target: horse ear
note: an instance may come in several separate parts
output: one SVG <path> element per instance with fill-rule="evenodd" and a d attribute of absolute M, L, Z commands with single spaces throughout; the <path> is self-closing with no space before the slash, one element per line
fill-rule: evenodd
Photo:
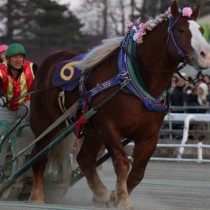
<path fill-rule="evenodd" d="M 174 17 L 178 16 L 179 12 L 178 5 L 177 6 L 177 1 L 175 0 L 171 5 L 171 13 L 173 17 Z"/>
<path fill-rule="evenodd" d="M 195 21 L 199 16 L 200 14 L 200 6 L 198 5 L 194 8 L 193 13 L 192 17 L 194 18 Z"/>

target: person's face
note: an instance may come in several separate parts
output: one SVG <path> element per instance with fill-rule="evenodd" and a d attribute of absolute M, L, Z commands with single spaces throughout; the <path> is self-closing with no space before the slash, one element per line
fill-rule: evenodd
<path fill-rule="evenodd" d="M 177 84 L 177 85 L 182 87 L 183 86 L 187 83 L 186 82 L 184 79 L 180 78 L 179 77 Z"/>
<path fill-rule="evenodd" d="M 197 88 L 197 93 L 198 95 L 202 95 L 204 92 L 202 88 L 200 87 Z"/>
<path fill-rule="evenodd" d="M 9 64 L 10 64 L 12 68 L 17 69 L 18 69 L 22 68 L 24 60 L 24 56 L 22 55 L 17 55 L 13 56 L 9 58 Z"/>

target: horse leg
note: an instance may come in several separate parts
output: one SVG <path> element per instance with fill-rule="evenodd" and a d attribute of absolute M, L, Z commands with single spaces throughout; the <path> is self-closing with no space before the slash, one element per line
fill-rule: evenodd
<path fill-rule="evenodd" d="M 96 169 L 96 161 L 98 154 L 99 151 L 102 146 L 102 143 L 98 141 L 98 140 L 97 136 L 95 136 L 89 137 L 85 136 L 81 149 L 77 157 L 77 160 L 81 169 L 85 176 L 86 177 L 89 188 L 92 190 L 93 194 L 93 201 L 98 203 L 102 203 L 106 202 L 109 198 L 109 194 L 108 190 L 99 177 L 99 176 Z"/>
<path fill-rule="evenodd" d="M 78 138 L 78 142 L 73 142 L 73 141 L 71 142 L 75 145 L 72 146 L 73 149 L 71 153 L 72 153 L 72 169 L 73 171 L 77 169 L 79 166 L 76 159 L 79 152 L 81 148 L 83 142 L 83 138 L 79 139 Z M 103 164 L 99 165 L 96 169 L 99 176 L 103 176 L 102 165 Z M 103 156 L 105 149 L 105 148 L 103 145 L 99 151 L 98 156 L 98 158 L 97 159 L 101 157 L 102 156 Z"/>
<path fill-rule="evenodd" d="M 44 203 L 44 177 L 43 179 L 44 175 L 45 167 L 47 163 L 48 159 L 46 155 L 45 157 L 41 159 L 38 163 L 34 164 L 33 169 L 33 184 L 29 201 L 33 203 Z"/>
<path fill-rule="evenodd" d="M 109 201 L 107 203 L 108 207 L 117 207 L 120 209 L 130 209 L 134 208 L 130 200 L 129 194 L 128 194 L 126 182 L 130 167 L 130 162 L 128 158 L 120 141 L 120 138 L 115 139 L 109 137 L 111 140 L 109 145 L 106 144 L 106 147 L 109 152 L 110 153 L 112 158 L 113 164 L 117 178 L 116 186 L 115 190 L 112 194 Z"/>
<path fill-rule="evenodd" d="M 48 162 L 48 155 L 45 155 L 43 158 L 33 165 L 32 169 L 33 173 L 33 184 L 29 201 L 33 203 L 45 203 L 44 199 L 44 174 L 46 166 Z M 32 152 L 32 156 L 34 156 L 48 145 L 53 137 L 57 132 L 56 128 L 54 131 L 55 132 L 52 132 L 46 136 L 43 140 L 43 141 L 38 142 Z M 37 136 L 36 134 L 35 136 Z"/>
<path fill-rule="evenodd" d="M 90 188 L 93 192 L 93 199 L 103 199 L 103 201 L 107 201 L 107 205 L 110 207 L 114 207 L 130 209 L 132 206 L 127 190 L 127 184 L 126 186 L 127 177 L 129 172 L 130 162 L 127 156 L 121 143 L 120 136 L 118 131 L 114 130 L 112 124 L 108 123 L 107 124 L 103 124 L 103 128 L 101 134 L 97 136 L 96 135 L 88 136 L 85 138 L 82 146 L 81 151 L 78 156 L 78 161 L 81 168 L 84 174 L 87 179 L 88 184 Z M 108 192 L 106 187 L 102 183 L 96 171 L 95 162 L 99 151 L 102 145 L 99 141 L 103 142 L 110 154 L 111 155 L 117 179 L 116 189 L 109 200 L 107 200 Z"/>
<path fill-rule="evenodd" d="M 132 168 L 129 174 L 127 181 L 127 186 L 129 195 L 136 186 L 140 183 L 144 176 L 145 170 L 150 158 L 155 150 L 158 138 L 158 134 L 155 133 L 155 134 L 144 140 L 140 142 L 139 143 L 137 139 L 135 142 L 135 146 L 133 151 L 133 155 Z M 138 139 L 140 138 L 135 138 Z"/>
<path fill-rule="evenodd" d="M 103 176 L 103 168 L 101 163 L 96 169 L 99 176 Z M 105 148 L 103 145 L 99 151 L 97 159 L 98 159 L 103 156 L 105 149 Z"/>
<path fill-rule="evenodd" d="M 79 166 L 76 159 L 79 152 L 81 148 L 83 142 L 83 138 L 81 138 L 76 141 L 78 142 L 73 141 L 71 142 L 72 146 L 72 148 L 73 148 L 71 152 L 72 154 L 72 163 L 71 167 L 72 171 L 76 170 Z M 76 140 L 76 137 L 75 138 Z"/>

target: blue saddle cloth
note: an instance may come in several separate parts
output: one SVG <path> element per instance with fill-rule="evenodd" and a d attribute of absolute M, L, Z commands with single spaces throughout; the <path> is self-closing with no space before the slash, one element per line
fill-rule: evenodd
<path fill-rule="evenodd" d="M 76 88 L 79 84 L 79 79 L 81 74 L 81 70 L 74 66 L 77 64 L 83 59 L 86 54 L 87 53 L 84 53 L 76 56 L 68 60 L 63 61 L 58 64 L 52 76 L 52 83 L 54 87 L 63 86 L 60 88 L 63 88 L 65 90 L 70 91 Z"/>

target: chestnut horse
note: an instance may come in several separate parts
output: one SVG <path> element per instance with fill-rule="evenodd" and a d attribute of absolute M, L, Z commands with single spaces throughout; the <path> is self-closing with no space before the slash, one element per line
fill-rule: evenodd
<path fill-rule="evenodd" d="M 138 22 L 128 25 L 128 31 L 125 36 L 106 40 L 100 45 L 84 55 L 84 58 L 75 66 L 81 70 L 80 83 L 71 90 L 64 90 L 65 100 L 64 104 L 66 109 L 80 99 L 82 104 L 78 112 L 84 114 L 87 110 L 100 104 L 102 105 L 95 115 L 89 119 L 83 131 L 84 141 L 77 158 L 81 170 L 84 174 L 88 184 L 93 194 L 93 202 L 106 202 L 107 206 L 130 209 L 132 205 L 130 198 L 130 194 L 143 178 L 147 164 L 156 147 L 159 131 L 167 111 L 166 92 L 174 73 L 182 68 L 182 64 L 192 65 L 199 70 L 210 67 L 210 47 L 202 35 L 202 30 L 196 22 L 199 12 L 199 5 L 193 9 L 187 7 L 179 10 L 175 0 L 166 13 L 160 15 L 155 19 L 142 24 Z M 46 58 L 38 70 L 35 90 L 52 89 L 45 92 L 33 95 L 31 101 L 31 126 L 35 136 L 39 135 L 62 114 L 57 98 L 63 88 L 59 87 L 53 89 L 52 78 L 58 65 L 62 62 L 80 54 L 75 52 L 60 51 Z M 102 182 L 96 171 L 96 163 L 97 155 L 103 144 L 111 156 L 116 176 L 116 185 L 114 190 L 110 195 L 107 188 Z M 43 174 L 47 163 L 51 157 L 47 155 L 37 163 L 33 165 L 33 186 L 30 198 L 31 202 L 44 203 L 43 181 Z M 135 143 L 131 162 L 128 158 L 121 143 L 122 138 L 130 139 Z M 56 134 L 65 123 L 36 144 L 36 153 L 51 142 Z M 72 67 L 70 67 L 69 74 L 63 74 L 64 79 L 72 76 Z M 75 121 L 81 115 L 76 114 Z"/>

